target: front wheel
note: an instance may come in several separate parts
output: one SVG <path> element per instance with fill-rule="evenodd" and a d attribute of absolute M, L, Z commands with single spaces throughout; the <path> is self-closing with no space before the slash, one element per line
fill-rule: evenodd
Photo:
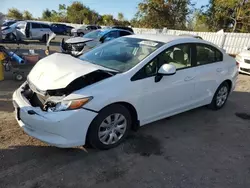
<path fill-rule="evenodd" d="M 212 101 L 209 105 L 209 109 L 210 108 L 214 110 L 217 110 L 222 108 L 225 104 L 227 100 L 230 90 L 229 84 L 227 82 L 223 82 L 218 88 L 215 93 Z"/>
<path fill-rule="evenodd" d="M 100 149 L 109 149 L 114 147 L 120 144 L 126 137 L 130 129 L 132 122 L 131 116 L 130 113 L 127 108 L 122 105 L 118 104 L 116 104 L 107 107 L 103 109 L 93 121 L 90 126 L 87 137 L 88 141 L 89 144 L 95 148 Z"/>
<path fill-rule="evenodd" d="M 17 40 L 16 36 L 12 33 L 8 34 L 6 38 L 8 39 L 6 40 L 13 41 L 17 41 Z"/>

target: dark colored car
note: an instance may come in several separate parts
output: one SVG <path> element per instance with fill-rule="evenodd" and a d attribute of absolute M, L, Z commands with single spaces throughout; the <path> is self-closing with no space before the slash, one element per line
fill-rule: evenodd
<path fill-rule="evenodd" d="M 112 28 L 117 29 L 121 29 L 129 31 L 133 33 L 134 33 L 133 29 L 129 27 L 121 26 L 112 26 Z"/>
<path fill-rule="evenodd" d="M 57 34 L 67 35 L 65 34 L 69 33 L 67 31 L 67 26 L 65 24 L 61 24 L 53 23 L 54 24 L 50 24 L 52 25 L 50 26 L 52 31 Z"/>
<path fill-rule="evenodd" d="M 74 27 L 66 25 L 67 33 L 69 35 L 71 35 L 71 31 Z"/>
<path fill-rule="evenodd" d="M 62 40 L 61 47 L 61 51 L 64 53 L 70 54 L 73 56 L 77 57 L 88 51 L 93 48 L 101 44 L 109 41 L 123 36 L 135 34 L 131 32 L 131 31 L 119 29 L 97 29 L 99 30 L 95 30 L 86 34 L 82 37 L 76 37 L 65 40 L 67 41 Z"/>
<path fill-rule="evenodd" d="M 197 35 L 189 34 L 180 34 L 179 36 L 191 37 L 199 39 L 203 39 L 203 38 Z"/>

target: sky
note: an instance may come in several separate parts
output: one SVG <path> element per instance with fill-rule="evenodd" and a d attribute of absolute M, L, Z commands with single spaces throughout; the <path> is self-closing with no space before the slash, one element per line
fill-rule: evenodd
<path fill-rule="evenodd" d="M 115 16 L 116 18 L 119 11 L 123 13 L 125 18 L 130 20 L 131 19 L 132 19 L 137 10 L 137 6 L 139 2 L 142 2 L 142 0 L 77 0 L 81 2 L 85 5 L 96 11 L 100 14 L 111 14 Z M 27 10 L 32 13 L 33 17 L 41 17 L 43 11 L 47 8 L 51 10 L 54 9 L 54 10 L 58 10 L 58 8 L 59 4 L 63 4 L 70 5 L 74 0 L 0 0 L 0 12 L 1 12 L 6 14 L 9 8 L 16 8 L 22 11 Z M 207 4 L 209 0 L 190 0 L 194 3 L 196 3 L 196 7 L 199 8 L 203 5 Z"/>

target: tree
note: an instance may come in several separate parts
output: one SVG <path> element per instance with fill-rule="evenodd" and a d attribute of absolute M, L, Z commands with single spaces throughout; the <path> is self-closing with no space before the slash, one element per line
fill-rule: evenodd
<path fill-rule="evenodd" d="M 25 10 L 23 13 L 23 19 L 28 20 L 32 20 L 33 18 L 33 17 L 31 13 L 29 11 Z"/>
<path fill-rule="evenodd" d="M 201 12 L 197 10 L 198 11 L 195 11 L 192 22 L 192 28 L 193 26 L 192 30 L 196 31 L 205 32 L 209 31 L 209 28 L 206 22 L 207 21 L 207 17 Z"/>
<path fill-rule="evenodd" d="M 10 8 L 12 9 L 8 9 L 7 17 L 14 19 L 19 19 L 17 20 L 22 19 L 23 19 L 23 15 L 22 14 L 19 10 L 15 8 Z"/>
<path fill-rule="evenodd" d="M 86 20 L 87 15 L 88 17 L 89 9 L 80 2 L 76 1 L 71 4 L 71 5 L 67 7 L 67 12 L 68 20 L 73 23 L 76 23 L 83 24 L 84 20 Z"/>
<path fill-rule="evenodd" d="M 124 21 L 124 17 L 123 13 L 118 13 L 118 21 Z"/>
<path fill-rule="evenodd" d="M 140 27 L 155 28 L 161 28 L 165 27 L 179 29 L 184 29 L 186 26 L 186 22 L 187 16 L 191 13 L 191 9 L 188 7 L 193 7 L 193 4 L 191 4 L 190 0 L 143 0 L 143 2 L 139 3 L 138 7 L 138 11 L 135 16 L 133 20 L 133 22 L 137 21 L 139 23 Z"/>
<path fill-rule="evenodd" d="M 48 20 L 49 21 L 51 19 L 52 13 L 49 9 L 47 9 L 43 11 L 42 16 L 43 21 L 44 20 Z"/>
<path fill-rule="evenodd" d="M 106 25 L 114 25 L 115 21 L 116 20 L 112 17 L 114 16 L 109 14 L 106 14 L 102 15 L 103 24 Z"/>
<path fill-rule="evenodd" d="M 206 11 L 203 11 L 203 15 L 206 16 L 206 22 L 209 27 L 211 31 L 217 31 L 221 29 L 234 32 L 237 31 L 245 32 L 249 32 L 250 24 L 250 1 L 248 0 L 210 0 Z"/>

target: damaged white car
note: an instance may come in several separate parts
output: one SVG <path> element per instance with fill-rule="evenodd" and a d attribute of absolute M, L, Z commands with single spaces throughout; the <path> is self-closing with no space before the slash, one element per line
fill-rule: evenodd
<path fill-rule="evenodd" d="M 208 105 L 215 110 L 223 107 L 230 92 L 234 89 L 238 73 L 235 60 L 211 43 L 190 37 L 150 35 L 131 35 L 113 40 L 86 53 L 78 59 L 69 55 L 56 53 L 39 61 L 29 74 L 26 82 L 13 93 L 13 100 L 17 121 L 27 134 L 47 143 L 59 147 L 70 147 L 83 145 L 87 142 L 97 149 L 108 149 L 116 146 L 124 140 L 130 130 L 157 120 L 201 106 Z"/>

